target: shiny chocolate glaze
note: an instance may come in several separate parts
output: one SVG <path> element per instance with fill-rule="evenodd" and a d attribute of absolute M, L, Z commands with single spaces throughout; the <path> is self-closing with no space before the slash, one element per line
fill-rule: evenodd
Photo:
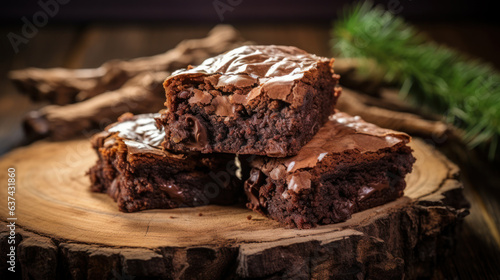
<path fill-rule="evenodd" d="M 160 113 L 152 114 L 133 115 L 128 112 L 120 117 L 118 122 L 112 124 L 106 127 L 105 133 L 108 141 L 112 140 L 109 136 L 115 135 L 119 137 L 127 147 L 128 153 L 131 154 L 145 154 L 150 153 L 162 156 L 167 156 L 172 159 L 185 159 L 186 155 L 171 153 L 162 149 L 161 144 L 165 136 L 165 132 L 157 128 L 155 118 L 159 117 Z"/>
<path fill-rule="evenodd" d="M 300 105 L 304 92 L 301 92 L 302 87 L 294 87 L 299 80 L 307 82 L 313 72 L 317 71 L 320 64 L 326 65 L 333 76 L 333 59 L 319 57 L 292 46 L 243 46 L 220 55 L 206 60 L 200 65 L 193 68 L 178 70 L 165 80 L 164 86 L 167 90 L 167 97 L 169 93 L 169 87 L 173 81 L 203 77 L 210 77 L 208 80 L 215 89 L 225 92 L 232 92 L 226 100 L 218 100 L 216 114 L 223 116 L 231 116 L 235 104 L 247 105 L 254 99 L 262 94 L 266 94 L 270 99 L 281 100 L 296 106 Z M 190 104 L 200 102 L 206 104 L 213 98 L 208 94 L 196 89 L 192 89 L 196 93 L 189 99 Z M 240 89 L 239 93 L 233 93 L 234 89 Z M 183 92 L 178 93 L 181 97 Z"/>

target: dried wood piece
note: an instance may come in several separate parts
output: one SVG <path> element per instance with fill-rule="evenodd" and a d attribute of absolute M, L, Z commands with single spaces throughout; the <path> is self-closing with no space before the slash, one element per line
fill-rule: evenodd
<path fill-rule="evenodd" d="M 337 106 L 338 109 L 353 115 L 358 115 L 367 121 L 374 123 L 380 126 L 397 130 L 404 131 L 410 134 L 424 136 L 435 139 L 444 139 L 448 137 L 456 138 L 461 132 L 455 128 L 441 121 L 441 117 L 418 108 L 413 107 L 399 99 L 397 90 L 385 87 L 383 80 L 383 71 L 378 71 L 375 63 L 366 59 L 350 58 L 340 58 L 335 61 L 335 72 L 341 75 L 340 83 L 344 87 L 342 96 L 339 99 Z"/>
<path fill-rule="evenodd" d="M 32 101 L 49 101 L 50 103 L 62 105 L 72 103 L 76 101 L 76 95 L 81 91 L 88 91 L 95 87 L 99 78 L 103 76 L 105 71 L 104 68 L 90 69 L 78 69 L 74 70 L 61 68 L 46 69 L 32 68 L 10 71 L 9 77 L 17 88 L 23 93 L 28 94 Z"/>
<path fill-rule="evenodd" d="M 463 219 L 468 213 L 468 205 L 462 193 L 462 186 L 457 180 L 458 168 L 437 151 L 416 137 L 411 145 L 417 158 L 413 172 L 407 178 L 405 196 L 393 202 L 355 214 L 345 222 L 306 230 L 284 229 L 277 223 L 240 206 L 205 206 L 201 208 L 189 208 L 125 213 L 119 212 L 110 197 L 88 191 L 89 182 L 84 172 L 95 162 L 95 155 L 86 139 L 62 142 L 39 142 L 13 151 L 0 160 L 0 169 L 6 170 L 14 161 L 18 172 L 16 179 L 23 184 L 23 190 L 16 194 L 16 201 L 25 202 L 16 211 L 18 233 L 26 243 L 17 247 L 17 256 L 29 256 L 34 250 L 51 257 L 57 252 L 57 270 L 61 279 L 125 279 L 129 278 L 193 279 L 404 279 L 430 278 L 437 260 L 451 253 Z M 19 269 L 31 276 L 31 264 L 43 268 L 40 275 L 52 276 L 54 261 L 34 258 L 35 263 L 27 263 L 28 258 L 23 257 L 18 265 Z M 8 208 L 0 208 L 0 217 L 7 217 Z M 46 237 L 41 239 L 33 239 L 34 232 Z M 0 192 L 0 200 L 6 200 L 7 192 Z M 0 221 L 0 232 L 7 229 L 4 222 Z M 6 181 L 7 174 L 0 174 L 0 180 Z M 0 233 L 0 241 L 5 240 L 5 233 Z M 252 220 L 246 219 L 250 212 Z M 0 260 L 5 261 L 5 253 Z"/>
<path fill-rule="evenodd" d="M 25 118 L 24 123 L 27 139 L 34 140 L 49 136 L 51 140 L 63 140 L 73 138 L 76 136 L 89 136 L 104 129 L 108 125 L 113 122 L 122 114 L 126 112 L 131 112 L 135 114 L 156 112 L 163 108 L 165 99 L 162 83 L 169 74 L 168 72 L 145 72 L 136 76 L 130 80 L 119 89 L 105 93 L 85 101 L 77 103 L 62 106 L 56 105 L 49 105 L 37 111 L 30 112 Z"/>
<path fill-rule="evenodd" d="M 179 68 L 185 67 L 191 64 L 198 64 L 207 58 L 244 44 L 242 38 L 234 28 L 228 25 L 219 25 L 212 29 L 206 38 L 186 40 L 181 42 L 173 49 L 161 54 L 149 57 L 138 58 L 126 61 L 115 60 L 104 63 L 101 67 L 93 69 L 79 69 L 75 70 L 62 68 L 48 69 L 31 68 L 22 70 L 11 71 L 8 76 L 20 90 L 27 93 L 34 101 L 42 101 L 47 100 L 54 104 L 63 105 L 86 100 L 102 93 L 119 88 L 134 76 L 144 72 L 166 71 L 171 72 Z"/>
<path fill-rule="evenodd" d="M 340 84 L 347 87 L 366 93 L 373 96 L 379 96 L 381 88 L 383 84 L 383 73 L 385 72 L 378 70 L 375 62 L 359 58 L 336 58 L 335 60 L 334 67 L 335 73 L 341 75 Z"/>
<path fill-rule="evenodd" d="M 419 115 L 411 113 L 405 112 L 411 110 L 403 105 L 399 105 L 391 99 L 387 100 L 370 97 L 349 89 L 343 88 L 342 94 L 337 104 L 338 109 L 349 114 L 361 116 L 365 121 L 373 123 L 379 126 L 405 132 L 414 135 L 433 137 L 441 139 L 447 135 L 451 134 L 451 127 L 440 121 L 426 119 Z M 386 109 L 382 107 L 392 108 Z"/>

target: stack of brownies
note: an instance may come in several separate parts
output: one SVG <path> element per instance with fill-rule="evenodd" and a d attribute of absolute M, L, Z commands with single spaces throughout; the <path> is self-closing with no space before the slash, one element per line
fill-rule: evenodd
<path fill-rule="evenodd" d="M 243 192 L 247 195 L 247 207 L 274 219 L 289 227 L 306 228 L 345 221 L 355 212 L 386 203 L 403 195 L 406 174 L 411 172 L 414 161 L 411 148 L 407 146 L 411 138 L 406 134 L 382 128 L 335 110 L 334 106 L 340 94 L 339 77 L 333 70 L 333 59 L 319 57 L 290 46 L 244 46 L 204 61 L 201 65 L 177 71 L 164 82 L 166 93 L 166 109 L 159 113 L 135 116 L 126 114 L 91 140 L 99 156 L 98 163 L 89 171 L 93 191 L 106 192 L 117 201 L 120 210 L 130 212 L 155 208 L 171 208 L 212 204 L 233 204 L 239 201 Z"/>

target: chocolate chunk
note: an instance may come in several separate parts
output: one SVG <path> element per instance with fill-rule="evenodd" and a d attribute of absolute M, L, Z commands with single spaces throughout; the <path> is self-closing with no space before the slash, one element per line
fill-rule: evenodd
<path fill-rule="evenodd" d="M 192 135 L 190 143 L 191 142 L 192 146 L 199 147 L 203 147 L 208 144 L 207 137 L 207 132 L 205 127 L 198 118 L 195 117 L 191 115 L 186 115 L 186 119 L 188 126 L 192 127 Z"/>
<path fill-rule="evenodd" d="M 259 195 L 258 194 L 260 188 L 262 183 L 264 182 L 263 179 L 263 175 L 260 171 L 256 169 L 252 169 L 250 173 L 250 176 L 246 181 L 244 185 L 244 189 L 248 199 L 250 200 L 254 210 L 260 209 Z"/>

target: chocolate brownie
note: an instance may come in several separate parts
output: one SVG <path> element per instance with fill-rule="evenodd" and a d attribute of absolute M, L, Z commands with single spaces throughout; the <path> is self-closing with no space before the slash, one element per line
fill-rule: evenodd
<path fill-rule="evenodd" d="M 311 139 L 332 113 L 337 99 L 340 94 L 340 89 L 337 85 L 339 76 L 333 73 L 333 59 L 316 56 L 294 47 L 286 46 L 244 46 L 206 60 L 199 66 L 175 72 L 164 82 L 167 110 L 158 121 L 159 125 L 165 126 L 166 138 L 163 144 L 166 149 L 183 152 L 192 151 L 266 155 L 272 157 L 281 157 L 294 155 Z"/>
<path fill-rule="evenodd" d="M 249 179 L 245 182 L 245 192 L 249 199 L 247 207 L 270 217 L 289 227 L 310 228 L 320 224 L 338 223 L 349 219 L 353 213 L 389 202 L 401 196 L 406 185 L 404 178 L 407 173 L 411 172 L 415 159 L 412 155 L 412 150 L 407 144 L 410 140 L 409 136 L 403 133 L 381 128 L 365 122 L 358 117 L 352 117 L 344 113 L 336 112 L 308 144 L 304 146 L 296 156 L 287 158 L 279 158 L 257 157 L 251 162 L 252 168 Z"/>
<path fill-rule="evenodd" d="M 210 156 L 203 156 L 199 153 L 186 155 L 167 152 L 162 149 L 160 145 L 164 138 L 164 132 L 157 129 L 154 118 L 159 114 L 146 114 L 134 116 L 130 114 L 126 114 L 121 117 L 118 122 L 109 126 L 102 132 L 92 137 L 92 144 L 98 155 L 98 162 L 88 171 L 92 184 L 91 190 L 97 192 L 106 192 L 117 201 L 119 210 L 129 212 L 157 208 L 175 208 L 185 206 L 195 206 L 209 204 L 231 204 L 236 202 L 242 192 L 242 183 L 235 175 L 236 167 L 234 163 L 234 156 L 214 154 Z"/>

